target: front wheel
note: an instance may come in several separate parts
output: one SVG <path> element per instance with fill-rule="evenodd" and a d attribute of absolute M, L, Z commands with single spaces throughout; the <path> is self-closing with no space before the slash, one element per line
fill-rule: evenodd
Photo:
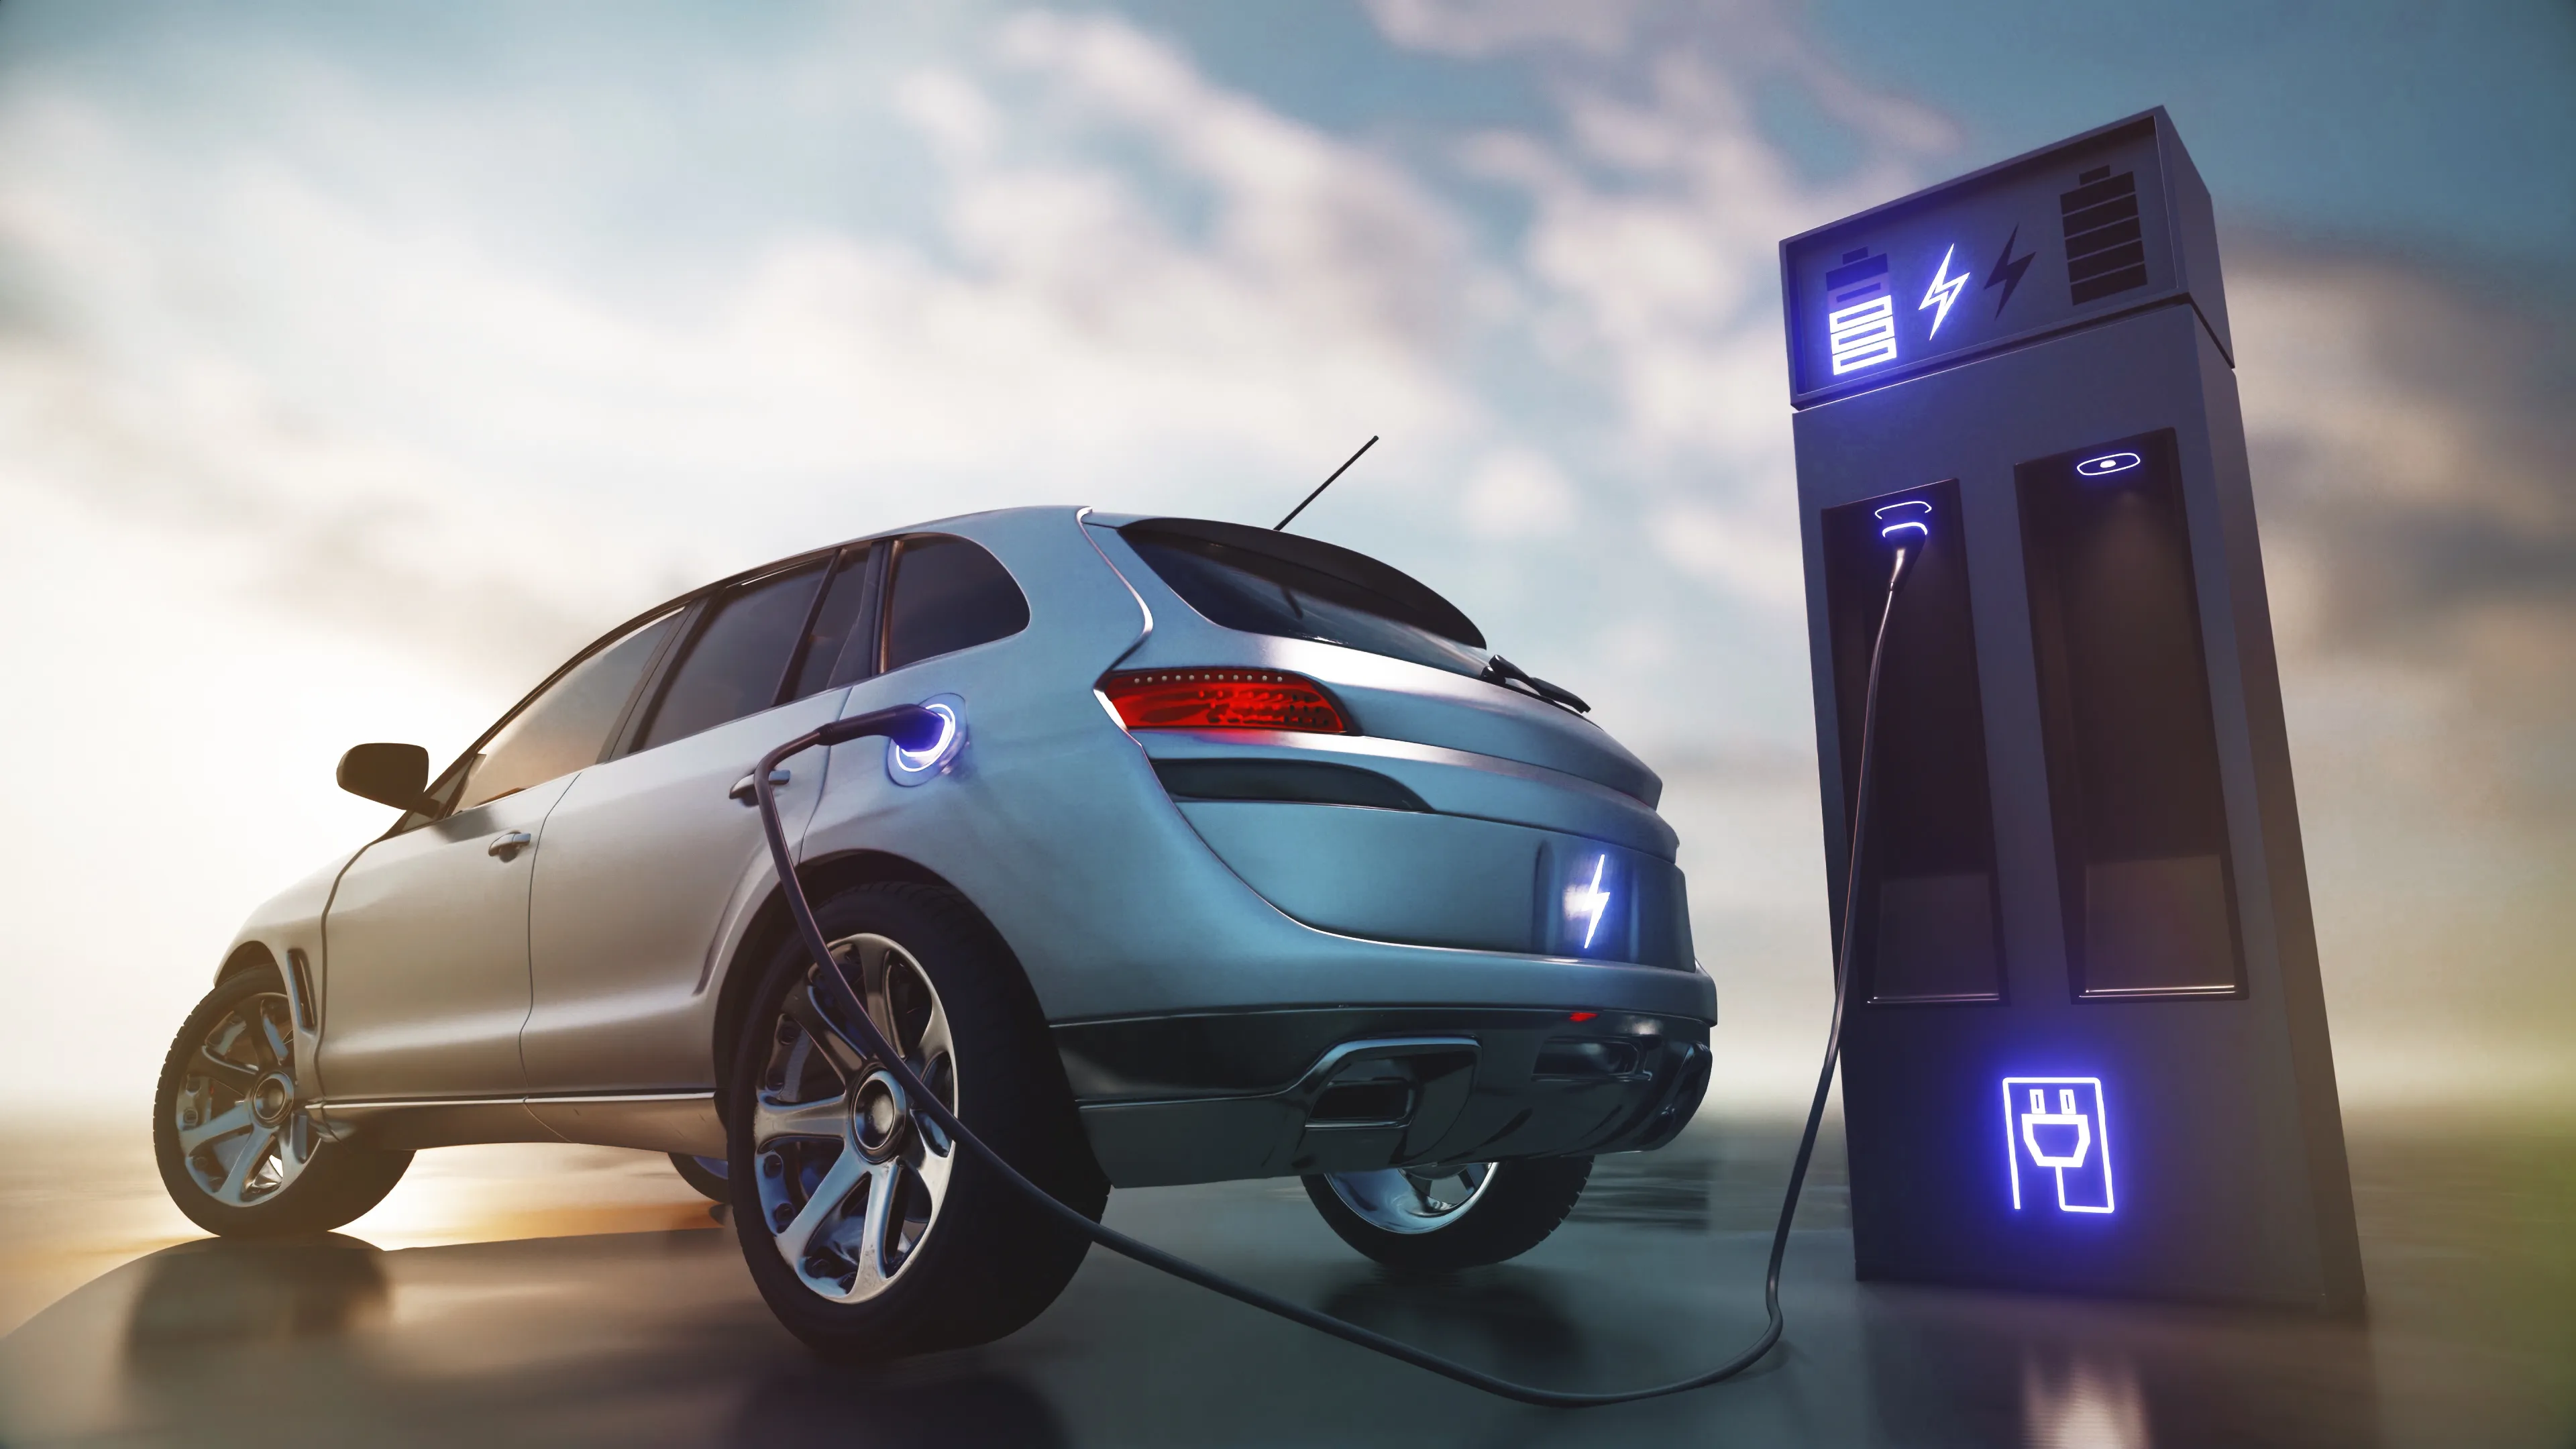
<path fill-rule="evenodd" d="M 1593 1159 L 1576 1156 L 1304 1176 L 1302 1180 L 1311 1201 L 1334 1231 L 1359 1252 L 1404 1273 L 1437 1273 L 1500 1263 L 1529 1250 L 1548 1237 L 1570 1212 L 1587 1182 Z"/>
<path fill-rule="evenodd" d="M 413 1154 L 377 1150 L 325 1137 L 296 1088 L 289 1003 L 273 971 L 253 969 L 222 981 L 186 1019 L 165 1060 L 154 1100 L 154 1146 L 159 1173 L 176 1206 L 198 1225 L 219 1235 L 243 1237 L 320 1233 L 339 1227 L 372 1209 L 397 1184 Z"/>

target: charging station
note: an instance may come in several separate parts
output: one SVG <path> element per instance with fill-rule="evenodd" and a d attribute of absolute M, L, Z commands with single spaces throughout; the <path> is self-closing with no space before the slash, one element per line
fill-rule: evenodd
<path fill-rule="evenodd" d="M 1852 922 L 1842 1077 L 1859 1277 L 2359 1310 L 2363 1280 L 2210 201 L 2161 107 L 1783 241 L 1782 270 L 1830 891 L 1836 919 Z M 1914 579 L 1889 616 L 1868 830 L 1851 857 L 1862 710 L 1893 535 L 1921 546 Z"/>

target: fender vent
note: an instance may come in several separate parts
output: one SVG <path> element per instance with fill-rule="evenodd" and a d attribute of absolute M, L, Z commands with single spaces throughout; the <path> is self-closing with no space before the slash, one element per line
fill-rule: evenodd
<path fill-rule="evenodd" d="M 307 958 L 300 948 L 290 948 L 287 954 L 287 966 L 293 977 L 298 1015 L 297 1025 L 307 1031 L 318 1030 L 317 1007 Z"/>

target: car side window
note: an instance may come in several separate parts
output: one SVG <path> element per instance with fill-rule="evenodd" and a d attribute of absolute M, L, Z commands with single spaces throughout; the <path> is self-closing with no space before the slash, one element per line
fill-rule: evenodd
<path fill-rule="evenodd" d="M 844 549 L 827 584 L 786 698 L 801 699 L 834 684 L 851 682 L 867 673 L 864 647 L 854 647 L 862 635 L 870 572 L 871 545 L 861 544 Z"/>
<path fill-rule="evenodd" d="M 682 616 L 676 609 L 634 629 L 583 658 L 506 720 L 467 763 L 454 810 L 464 810 L 595 764 L 654 659 Z"/>
<path fill-rule="evenodd" d="M 715 598 L 667 679 L 637 747 L 646 750 L 776 705 L 824 578 L 826 561 L 814 561 L 738 585 Z"/>
<path fill-rule="evenodd" d="M 890 671 L 918 661 L 1009 636 L 1028 626 L 1031 614 L 1024 594 L 998 559 L 976 543 L 950 536 L 932 535 L 901 540 L 894 555 L 892 583 L 886 610 L 882 668 Z"/>

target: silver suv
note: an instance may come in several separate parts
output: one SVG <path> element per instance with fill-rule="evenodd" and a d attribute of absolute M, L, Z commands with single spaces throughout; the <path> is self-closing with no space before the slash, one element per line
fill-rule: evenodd
<path fill-rule="evenodd" d="M 757 1283 L 784 1322 L 820 1349 L 859 1356 L 984 1342 L 1026 1323 L 1070 1280 L 1085 1247 L 908 1114 L 891 1079 L 829 1029 L 783 907 L 746 771 L 770 746 L 831 720 L 903 703 L 928 704 L 946 724 L 935 743 L 864 740 L 797 757 L 772 777 L 806 888 L 880 1028 L 940 1096 L 1029 1177 L 1091 1214 L 1120 1188 L 1298 1174 L 1328 1222 L 1360 1251 L 1403 1269 L 1494 1263 L 1537 1244 L 1573 1206 L 1594 1154 L 1659 1146 L 1687 1122 L 1706 1083 L 1714 988 L 1694 963 L 1673 833 L 1655 812 L 1659 779 L 1585 716 L 1581 700 L 1512 666 L 1438 593 L 1370 557 L 1300 536 L 1216 522 L 1035 507 L 959 518 L 813 552 L 718 582 L 624 624 L 568 662 L 434 780 L 419 746 L 361 744 L 341 761 L 340 784 L 403 812 L 389 830 L 256 910 L 167 1057 L 154 1112 L 161 1172 L 180 1208 L 218 1234 L 322 1231 L 367 1211 L 423 1146 L 553 1139 L 665 1151 L 730 1208 Z"/>

